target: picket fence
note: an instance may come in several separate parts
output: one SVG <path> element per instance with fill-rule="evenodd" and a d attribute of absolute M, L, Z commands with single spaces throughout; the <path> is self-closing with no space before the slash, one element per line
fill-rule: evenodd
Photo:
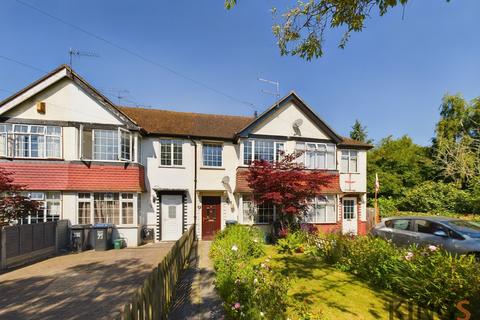
<path fill-rule="evenodd" d="M 194 226 L 191 226 L 174 245 L 160 264 L 153 270 L 145 281 L 142 287 L 137 290 L 134 297 L 131 302 L 125 305 L 120 319 L 129 320 L 137 320 L 166 319 L 176 283 L 188 259 L 195 240 Z"/>

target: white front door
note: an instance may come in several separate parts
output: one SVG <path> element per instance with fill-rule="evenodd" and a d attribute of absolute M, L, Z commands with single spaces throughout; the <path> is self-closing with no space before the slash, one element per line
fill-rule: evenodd
<path fill-rule="evenodd" d="M 344 234 L 350 233 L 357 235 L 357 228 L 358 224 L 357 223 L 358 216 L 357 209 L 357 198 L 343 198 L 343 215 L 342 230 Z"/>
<path fill-rule="evenodd" d="M 182 233 L 182 195 L 161 195 L 161 204 L 162 240 L 177 240 L 181 237 Z"/>

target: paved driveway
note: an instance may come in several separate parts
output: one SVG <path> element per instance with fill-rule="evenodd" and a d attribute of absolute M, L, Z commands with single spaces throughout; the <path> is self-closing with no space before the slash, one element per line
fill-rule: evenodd
<path fill-rule="evenodd" d="M 52 258 L 41 262 L 0 275 L 0 319 L 111 319 L 118 315 L 123 305 L 131 299 L 134 291 L 141 285 L 148 274 L 163 258 L 174 243 L 158 243 L 130 249 L 112 250 L 101 252 L 89 251 L 78 254 L 69 254 Z"/>

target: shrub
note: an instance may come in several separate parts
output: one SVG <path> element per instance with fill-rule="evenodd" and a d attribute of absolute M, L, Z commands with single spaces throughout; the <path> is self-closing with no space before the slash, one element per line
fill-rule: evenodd
<path fill-rule="evenodd" d="M 436 212 L 440 213 L 445 212 L 449 212 L 466 213 L 471 212 L 471 201 L 468 193 L 455 187 L 453 184 L 448 184 L 437 182 L 428 181 L 413 188 L 407 191 L 404 198 L 398 204 L 399 209 L 407 211 L 430 212 Z"/>
<path fill-rule="evenodd" d="M 268 259 L 260 263 L 255 263 L 254 260 L 264 255 L 264 245 L 259 239 L 263 239 L 261 231 L 254 227 L 232 226 L 219 233 L 213 242 L 210 254 L 214 263 L 215 273 L 215 286 L 224 303 L 224 309 L 228 318 L 233 319 L 284 319 L 287 303 L 287 289 L 288 281 L 270 268 Z"/>
<path fill-rule="evenodd" d="M 380 214 L 382 218 L 387 217 L 394 216 L 398 211 L 397 207 L 398 203 L 399 202 L 395 200 L 390 197 L 388 198 L 378 198 L 378 203 Z"/>
<path fill-rule="evenodd" d="M 278 251 L 281 253 L 287 253 L 291 254 L 295 252 L 303 252 L 305 248 L 304 245 L 306 241 L 307 234 L 300 230 L 290 233 L 288 233 L 286 237 L 279 239 L 277 243 Z"/>

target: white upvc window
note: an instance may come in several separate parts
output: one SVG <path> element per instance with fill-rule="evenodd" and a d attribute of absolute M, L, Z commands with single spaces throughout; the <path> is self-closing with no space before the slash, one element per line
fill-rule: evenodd
<path fill-rule="evenodd" d="M 324 223 L 337 223 L 336 204 L 336 200 L 335 196 L 331 195 L 322 195 L 324 196 L 319 196 L 314 199 L 310 207 L 308 212 L 305 216 L 305 222 L 310 223 L 315 223 L 319 224 Z"/>
<path fill-rule="evenodd" d="M 183 140 L 163 139 L 160 142 L 160 166 L 183 166 Z"/>
<path fill-rule="evenodd" d="M 60 219 L 62 207 L 61 202 L 61 192 L 56 192 L 33 191 L 26 194 L 30 199 L 38 203 L 38 210 L 34 213 L 22 219 L 20 223 L 24 224 L 39 223 L 43 222 L 56 221 Z"/>
<path fill-rule="evenodd" d="M 271 162 L 280 161 L 283 157 L 285 150 L 284 146 L 284 142 L 269 140 L 250 139 L 243 142 L 243 165 L 250 165 L 253 161 L 264 160 Z"/>
<path fill-rule="evenodd" d="M 270 203 L 266 203 L 259 205 L 255 205 L 252 197 L 244 194 L 243 199 L 243 224 L 269 224 L 275 221 L 277 213 L 278 208 L 274 204 Z"/>
<path fill-rule="evenodd" d="M 97 160 L 116 161 L 120 160 L 125 161 L 133 161 L 133 142 L 132 135 L 129 131 L 122 128 L 115 129 L 117 130 L 94 129 L 92 136 L 93 160 Z"/>
<path fill-rule="evenodd" d="M 23 124 L 0 124 L 0 156 L 22 158 L 62 158 L 62 128 L 58 126 L 28 125 Z"/>
<path fill-rule="evenodd" d="M 202 146 L 203 166 L 208 167 L 222 167 L 222 159 L 223 145 L 220 143 L 215 143 L 205 142 Z"/>
<path fill-rule="evenodd" d="M 342 150 L 341 153 L 341 173 L 357 173 L 358 171 L 358 151 L 354 150 Z"/>
<path fill-rule="evenodd" d="M 335 145 L 326 143 L 301 142 L 297 142 L 295 149 L 300 155 L 297 159 L 297 161 L 304 164 L 305 168 L 312 169 L 321 169 L 334 170 L 336 169 L 335 150 Z"/>
<path fill-rule="evenodd" d="M 135 198 L 133 193 L 78 193 L 77 202 L 77 219 L 79 224 L 108 223 L 118 225 L 129 225 L 134 224 L 135 205 Z"/>

